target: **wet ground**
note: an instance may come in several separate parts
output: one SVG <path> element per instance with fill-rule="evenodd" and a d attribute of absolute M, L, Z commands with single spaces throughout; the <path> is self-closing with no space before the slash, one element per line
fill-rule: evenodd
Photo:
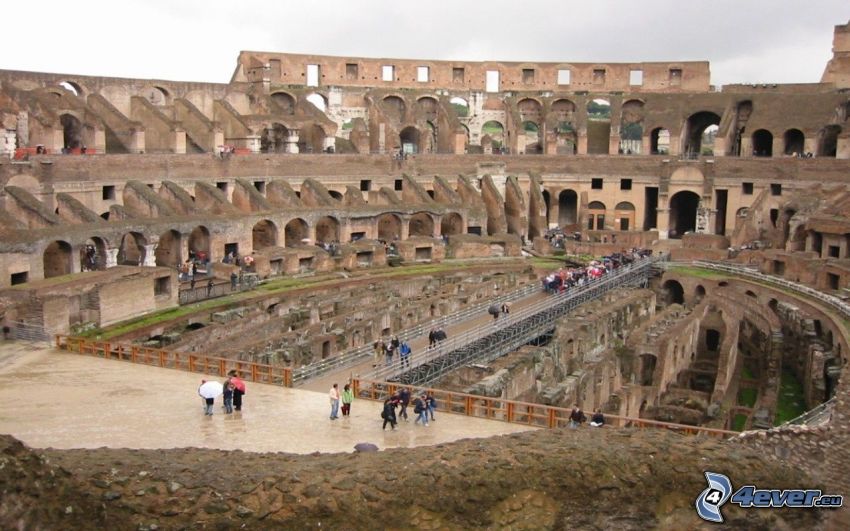
<path fill-rule="evenodd" d="M 213 417 L 205 417 L 197 390 L 202 375 L 83 356 L 49 349 L 38 349 L 26 343 L 3 342 L 0 346 L 0 394 L 0 433 L 9 433 L 31 446 L 67 449 L 108 447 L 149 449 L 195 447 L 266 452 L 310 453 L 315 452 L 349 452 L 357 442 L 370 442 L 382 448 L 432 445 L 469 437 L 485 437 L 528 430 L 524 426 L 437 412 L 436 421 L 425 427 L 402 421 L 397 431 L 381 430 L 381 403 L 355 399 L 350 418 L 329 419 L 329 400 L 326 393 L 249 383 L 242 412 L 225 415 L 218 397 Z"/>

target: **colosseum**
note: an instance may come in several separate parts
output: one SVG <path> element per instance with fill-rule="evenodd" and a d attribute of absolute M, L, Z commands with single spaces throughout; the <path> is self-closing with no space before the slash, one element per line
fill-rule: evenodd
<path fill-rule="evenodd" d="M 850 376 L 850 23 L 834 27 L 833 54 L 819 83 L 711 86 L 709 62 L 533 63 L 379 59 L 242 51 L 229 83 L 181 82 L 0 70 L 0 317 L 8 344 L 48 341 L 65 350 L 224 377 L 232 369 L 249 381 L 326 392 L 331 381 L 348 381 L 363 400 L 383 400 L 405 385 L 430 390 L 447 412 L 545 428 L 535 434 L 453 443 L 462 455 L 453 465 L 476 477 L 476 447 L 529 478 L 527 487 L 506 487 L 511 475 L 443 480 L 444 496 L 487 484 L 490 493 L 388 519 L 389 527 L 453 528 L 696 527 L 693 500 L 706 485 L 695 456 L 709 460 L 741 485 L 760 479 L 766 488 L 816 488 L 830 494 L 850 494 Z M 306 501 L 302 511 L 267 510 L 197 497 L 181 498 L 174 513 L 132 499 L 131 486 L 111 514 L 117 528 L 184 528 L 193 524 L 299 526 L 318 520 L 334 528 L 366 528 L 386 511 L 389 490 L 359 488 L 363 506 L 357 510 L 304 492 L 277 490 Z M 549 447 L 563 461 L 574 453 L 592 463 L 605 443 L 635 460 L 620 465 L 643 489 L 654 473 L 644 454 L 654 447 L 669 448 L 667 475 L 681 473 L 685 498 L 657 493 L 658 508 L 630 510 L 629 520 L 581 520 L 576 513 L 594 497 L 565 502 L 571 487 L 552 478 L 571 469 L 563 463 L 512 461 L 519 451 Z M 736 527 L 804 526 L 840 530 L 850 521 L 846 508 L 767 513 L 726 507 Z M 65 466 L 91 461 L 94 472 L 77 471 L 85 496 L 121 498 L 119 486 L 101 487 L 111 455 L 52 453 Z M 608 444 L 584 426 L 578 442 L 561 443 L 573 405 L 608 417 Z M 33 513 L 21 485 L 19 508 L 0 511 L 0 521 L 63 527 L 62 519 Z M 637 504 L 612 471 L 611 484 L 593 487 L 604 504 Z M 413 364 L 375 349 L 395 336 L 414 346 Z M 412 449 L 363 456 L 363 466 L 376 474 Z M 326 456 L 296 466 L 321 478 L 347 461 Z M 5 454 L 38 476 L 26 451 L 4 441 Z M 107 522 L 104 510 L 85 497 L 76 503 L 91 510 L 80 522 Z M 561 272 L 603 271 L 601 279 L 572 285 Z M 444 327 L 449 332 L 446 344 L 423 338 Z M 405 478 L 426 490 L 432 487 L 412 471 Z M 443 444 L 422 451 L 437 460 Z"/>

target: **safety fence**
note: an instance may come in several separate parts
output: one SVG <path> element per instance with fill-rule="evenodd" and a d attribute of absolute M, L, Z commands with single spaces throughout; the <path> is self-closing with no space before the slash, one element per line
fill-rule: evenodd
<path fill-rule="evenodd" d="M 103 358 L 209 375 L 224 377 L 232 370 L 241 378 L 247 381 L 287 387 L 292 387 L 292 372 L 290 368 L 252 362 L 209 356 L 197 353 L 181 352 L 108 342 L 76 337 L 57 335 L 55 339 L 56 347 L 71 352 Z"/>
<path fill-rule="evenodd" d="M 436 413 L 447 412 L 485 419 L 495 420 L 543 428 L 554 428 L 567 427 L 571 413 L 570 409 L 548 405 L 474 395 L 433 388 L 411 387 L 391 382 L 381 382 L 354 378 L 351 387 L 358 398 L 383 401 L 404 387 L 411 389 L 411 399 L 423 393 L 430 393 L 435 399 L 437 404 Z M 722 439 L 737 436 L 739 432 L 727 430 L 671 423 L 659 421 L 606 414 L 604 423 L 609 426 L 639 429 L 663 429 L 686 435 L 703 435 Z"/>

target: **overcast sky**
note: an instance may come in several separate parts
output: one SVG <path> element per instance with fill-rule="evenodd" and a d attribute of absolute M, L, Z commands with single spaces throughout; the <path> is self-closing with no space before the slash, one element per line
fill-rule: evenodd
<path fill-rule="evenodd" d="M 470 60 L 615 62 L 710 60 L 713 84 L 768 82 L 818 82 L 831 55 L 833 27 L 850 21 L 849 0 L 556 0 L 433 0 L 429 2 L 389 0 L 97 0 L 73 2 L 8 0 L 2 10 L 5 51 L 0 58 L 0 68 L 76 74 L 214 82 L 227 82 L 232 75 L 239 50 L 254 50 L 373 57 Z"/>

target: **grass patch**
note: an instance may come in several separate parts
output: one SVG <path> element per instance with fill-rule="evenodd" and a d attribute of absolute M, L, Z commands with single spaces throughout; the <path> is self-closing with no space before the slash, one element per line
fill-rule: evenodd
<path fill-rule="evenodd" d="M 744 431 L 746 424 L 748 416 L 741 414 L 736 414 L 733 419 L 732 425 L 731 429 L 735 431 Z"/>
<path fill-rule="evenodd" d="M 803 388 L 801 384 L 794 374 L 788 370 L 783 370 L 781 377 L 781 382 L 780 386 L 774 425 L 778 426 L 803 414 L 806 410 L 805 402 L 803 396 Z"/>
<path fill-rule="evenodd" d="M 674 265 L 669 268 L 678 273 L 699 278 L 714 280 L 720 280 L 728 278 L 730 276 L 713 270 L 690 266 L 682 266 Z"/>
<path fill-rule="evenodd" d="M 755 405 L 757 397 L 757 390 L 753 388 L 743 388 L 739 389 L 738 396 L 738 405 L 740 405 L 752 408 Z"/>
<path fill-rule="evenodd" d="M 755 379 L 754 375 L 750 368 L 745 365 L 744 365 L 742 370 L 743 378 L 748 379 Z"/>

